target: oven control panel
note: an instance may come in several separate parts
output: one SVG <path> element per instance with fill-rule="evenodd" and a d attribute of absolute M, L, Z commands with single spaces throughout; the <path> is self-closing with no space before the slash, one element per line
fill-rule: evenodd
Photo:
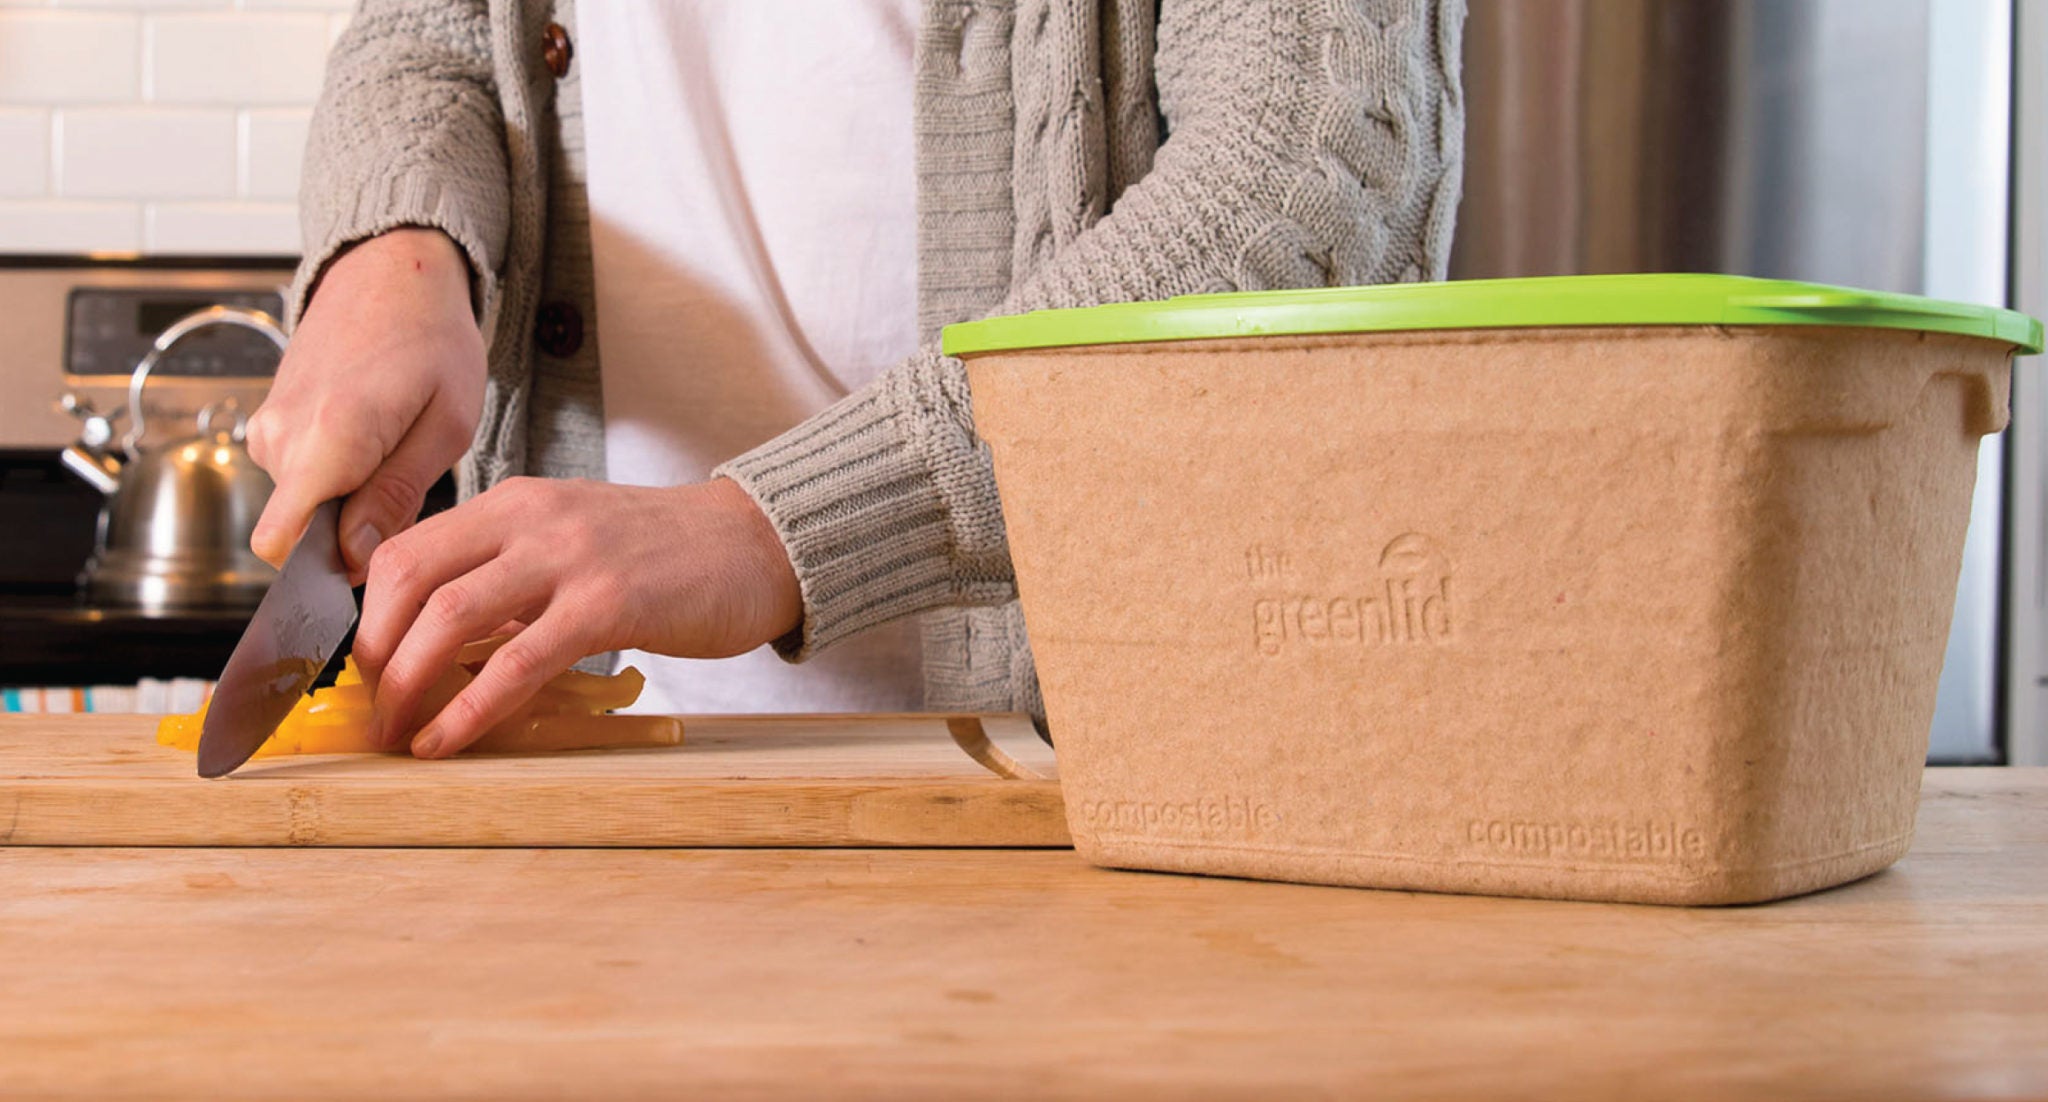
<path fill-rule="evenodd" d="M 178 287 L 78 287 L 70 290 L 66 306 L 64 372 L 69 385 L 101 383 L 129 375 L 160 333 L 191 313 L 215 305 L 230 305 L 281 317 L 282 297 L 276 290 Z M 273 377 L 278 360 L 277 347 L 260 334 L 240 327 L 218 326 L 191 333 L 158 362 L 156 376 L 222 379 L 265 378 Z"/>
<path fill-rule="evenodd" d="M 131 372 L 164 329 L 197 309 L 223 303 L 278 315 L 295 268 L 292 258 L 129 257 L 0 257 L 0 396 L 0 448 L 53 453 L 80 438 L 81 422 L 64 407 L 66 394 L 107 414 L 124 409 Z M 279 359 L 275 346 L 259 333 L 235 327 L 213 327 L 193 333 L 161 361 L 147 394 L 148 416 L 166 433 L 190 435 L 197 410 L 232 396 L 244 410 L 254 410 L 266 395 Z"/>

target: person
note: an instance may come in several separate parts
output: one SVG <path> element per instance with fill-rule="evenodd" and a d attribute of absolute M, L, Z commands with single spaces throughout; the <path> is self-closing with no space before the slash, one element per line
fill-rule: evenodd
<path fill-rule="evenodd" d="M 572 663 L 615 650 L 649 664 L 652 705 L 673 710 L 1041 710 L 988 456 L 976 436 L 963 366 L 937 349 L 942 325 L 979 316 L 1202 292 L 1443 279 L 1459 186 L 1463 117 L 1458 75 L 1463 0 L 844 0 L 830 5 L 788 0 L 365 0 L 333 50 L 309 137 L 300 203 L 306 249 L 288 310 L 294 336 L 269 396 L 249 423 L 249 451 L 277 483 L 252 543 L 280 563 L 319 503 L 340 497 L 343 554 L 365 591 L 354 655 L 375 687 L 374 731 L 388 745 L 425 719 L 409 748 L 422 758 L 454 754 Z M 423 692 L 463 642 L 508 629 L 516 634 L 436 717 L 414 716 Z M 424 492 L 453 464 L 462 504 L 413 526 Z"/>

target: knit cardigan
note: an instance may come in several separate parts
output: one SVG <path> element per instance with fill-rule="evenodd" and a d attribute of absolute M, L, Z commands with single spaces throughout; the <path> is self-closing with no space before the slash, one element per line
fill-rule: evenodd
<path fill-rule="evenodd" d="M 892 619 L 925 613 L 926 704 L 929 709 L 1042 712 L 987 450 L 976 436 L 963 365 L 937 352 L 936 331 L 950 322 L 1003 313 L 1207 292 L 1439 279 L 1445 274 L 1461 172 L 1463 112 L 1458 73 L 1464 0 L 925 0 L 914 57 L 920 351 L 861 391 L 719 468 L 757 501 L 784 542 L 802 588 L 802 626 L 775 645 L 793 661 Z M 289 310 L 295 320 L 323 267 L 347 245 L 397 226 L 439 227 L 465 251 L 489 353 L 484 415 L 456 475 L 464 497 L 515 474 L 603 478 L 602 414 L 577 60 L 558 78 L 543 59 L 551 22 L 574 32 L 572 0 L 365 0 L 332 53 L 308 142 L 301 205 L 305 252 Z M 563 304 L 581 318 L 581 342 L 559 340 Z M 536 342 L 536 315 L 558 326 L 553 340 Z M 690 349 L 677 349 L 675 370 L 690 370 Z"/>

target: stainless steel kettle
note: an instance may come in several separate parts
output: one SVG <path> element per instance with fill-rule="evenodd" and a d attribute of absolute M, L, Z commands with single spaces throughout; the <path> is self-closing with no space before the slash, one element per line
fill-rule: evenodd
<path fill-rule="evenodd" d="M 131 375 L 126 412 L 129 422 L 118 459 L 109 450 L 120 409 L 104 415 L 67 393 L 63 406 L 84 421 L 80 440 L 62 453 L 64 465 L 105 494 L 94 552 L 81 579 L 86 600 L 96 605 L 139 608 L 147 612 L 254 607 L 276 573 L 249 549 L 251 533 L 274 484 L 250 458 L 244 444 L 246 417 L 231 397 L 198 412 L 195 436 L 144 446 L 143 392 L 152 369 L 175 344 L 196 331 L 215 326 L 239 326 L 265 335 L 282 351 L 288 340 L 273 318 L 262 312 L 217 305 L 186 316 L 162 332 Z"/>

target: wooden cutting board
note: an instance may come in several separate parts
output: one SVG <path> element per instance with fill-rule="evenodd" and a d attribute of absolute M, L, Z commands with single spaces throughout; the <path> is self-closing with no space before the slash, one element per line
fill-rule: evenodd
<path fill-rule="evenodd" d="M 227 779 L 197 779 L 193 754 L 156 744 L 154 716 L 0 716 L 0 845 L 345 846 L 1066 846 L 1069 842 L 1052 753 L 1023 716 L 845 715 L 685 718 L 685 745 L 668 748 L 420 761 L 392 754 L 257 758 Z"/>

